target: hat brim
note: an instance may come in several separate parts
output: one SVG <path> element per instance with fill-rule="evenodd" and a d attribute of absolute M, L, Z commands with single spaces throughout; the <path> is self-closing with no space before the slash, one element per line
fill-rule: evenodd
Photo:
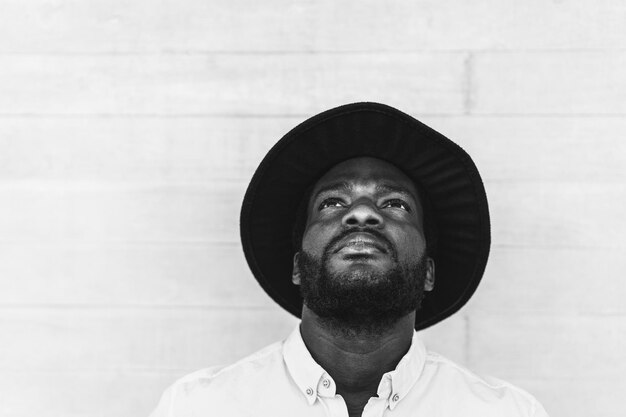
<path fill-rule="evenodd" d="M 328 110 L 305 121 L 286 134 L 267 154 L 257 169 L 247 189 L 241 210 L 240 229 L 243 248 L 249 267 L 261 286 L 272 299 L 295 316 L 301 317 L 302 301 L 298 287 L 291 282 L 294 251 L 291 238 L 297 209 L 306 189 L 337 163 L 359 156 L 369 156 L 386 160 L 399 168 L 419 185 L 430 204 L 429 219 L 435 223 L 437 246 L 434 256 L 436 267 L 436 286 L 426 296 L 416 314 L 415 328 L 420 331 L 454 314 L 469 300 L 480 282 L 487 262 L 490 245 L 490 224 L 487 200 L 482 180 L 474 163 L 463 149 L 439 133 L 397 109 L 377 103 L 354 103 Z"/>

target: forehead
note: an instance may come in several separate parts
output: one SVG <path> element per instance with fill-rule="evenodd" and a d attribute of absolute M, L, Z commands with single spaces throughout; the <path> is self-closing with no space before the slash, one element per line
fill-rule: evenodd
<path fill-rule="evenodd" d="M 313 197 L 322 189 L 336 183 L 345 182 L 356 185 L 363 185 L 363 186 L 383 184 L 401 189 L 417 197 L 417 191 L 415 185 L 412 180 L 397 167 L 383 160 L 371 157 L 359 157 L 344 161 L 334 166 L 328 171 L 318 180 L 313 189 Z"/>

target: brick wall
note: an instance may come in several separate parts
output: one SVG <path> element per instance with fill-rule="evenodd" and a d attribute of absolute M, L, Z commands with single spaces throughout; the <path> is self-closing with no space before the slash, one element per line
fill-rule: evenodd
<path fill-rule="evenodd" d="M 457 315 L 423 334 L 430 347 L 478 372 L 502 377 L 534 393 L 553 416 L 621 417 L 621 394 L 626 390 L 624 352 L 626 344 L 625 259 L 626 135 L 626 7 L 621 0 L 419 2 L 195 0 L 76 2 L 65 0 L 3 1 L 0 13 L 0 417 L 135 417 L 149 414 L 166 385 L 189 371 L 234 360 L 285 336 L 297 322 L 270 302 L 248 272 L 238 239 L 238 209 L 248 181 L 267 149 L 298 121 L 327 108 L 352 101 L 375 100 L 399 107 L 455 140 L 473 156 L 485 179 L 492 212 L 493 250 L 483 283 L 470 303 Z"/>

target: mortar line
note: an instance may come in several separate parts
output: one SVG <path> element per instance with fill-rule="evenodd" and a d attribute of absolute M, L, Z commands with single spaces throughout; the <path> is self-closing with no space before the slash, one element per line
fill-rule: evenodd
<path fill-rule="evenodd" d="M 471 326 L 470 325 L 470 319 L 469 315 L 464 315 L 464 328 L 465 332 L 464 345 L 464 358 L 465 366 L 471 369 L 470 358 L 471 358 L 470 351 L 471 344 L 470 335 Z"/>
<path fill-rule="evenodd" d="M 473 106 L 473 67 L 474 53 L 470 51 L 465 58 L 464 63 L 464 81 L 463 85 L 464 91 L 464 101 L 463 105 L 464 109 L 464 115 L 471 115 Z"/>

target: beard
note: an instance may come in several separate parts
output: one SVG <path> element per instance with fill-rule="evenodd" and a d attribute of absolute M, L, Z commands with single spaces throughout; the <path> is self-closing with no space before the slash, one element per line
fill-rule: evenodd
<path fill-rule="evenodd" d="M 388 246 L 394 267 L 382 272 L 371 268 L 360 268 L 345 272 L 332 272 L 329 267 L 329 261 L 331 244 L 329 244 L 321 259 L 316 259 L 301 250 L 298 261 L 301 277 L 300 291 L 304 304 L 320 318 L 323 324 L 331 330 L 337 331 L 347 336 L 353 335 L 382 335 L 399 319 L 420 308 L 424 295 L 424 284 L 426 277 L 426 258 L 425 254 L 413 262 L 406 265 L 400 265 L 397 259 L 397 255 L 390 244 Z"/>

